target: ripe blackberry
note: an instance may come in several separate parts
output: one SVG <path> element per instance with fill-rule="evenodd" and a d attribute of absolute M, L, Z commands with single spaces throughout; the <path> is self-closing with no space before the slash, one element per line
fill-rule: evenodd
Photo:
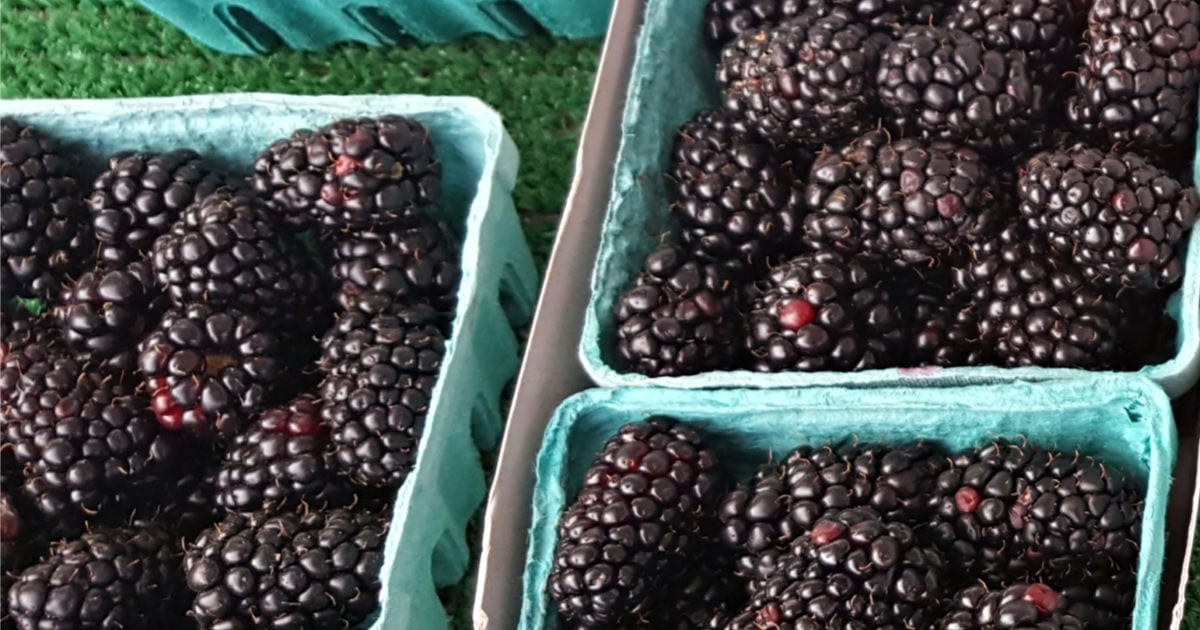
<path fill-rule="evenodd" d="M 1051 581 L 1058 586 L 1067 604 L 1063 610 L 1084 622 L 1085 627 L 1091 630 L 1122 630 L 1131 626 L 1130 620 L 1134 607 L 1137 590 L 1137 575 L 1131 567 L 1115 567 L 1108 558 L 1087 559 L 1070 572 L 1055 574 Z"/>
<path fill-rule="evenodd" d="M 949 142 L 914 139 L 893 140 L 884 132 L 872 131 L 858 138 L 838 152 L 823 154 L 814 164 L 808 186 L 807 201 L 810 212 L 805 218 L 807 238 L 851 255 L 860 253 L 904 264 L 926 264 L 957 256 L 966 244 L 983 240 L 997 230 L 1003 209 L 998 202 L 995 179 L 976 151 Z"/>
<path fill-rule="evenodd" d="M 941 594 L 945 570 L 943 558 L 936 550 L 921 546 L 911 528 L 904 524 L 884 521 L 869 507 L 842 511 L 818 521 L 810 534 L 798 540 L 781 558 L 775 571 L 752 586 L 751 603 L 728 625 L 731 630 L 834 628 L 927 628 L 934 620 L 931 616 Z"/>
<path fill-rule="evenodd" d="M 568 621 L 587 627 L 610 627 L 631 624 L 675 597 L 692 576 L 681 573 L 706 547 L 703 531 L 722 491 L 723 480 L 703 439 L 686 425 L 665 417 L 655 417 L 626 425 L 608 441 L 585 475 L 583 488 L 559 521 L 557 547 L 547 589 L 560 614 Z"/>
<path fill-rule="evenodd" d="M 183 429 L 202 434 L 213 432 L 228 436 L 239 433 L 254 413 L 261 409 L 279 374 L 279 367 L 276 360 L 277 338 L 260 320 L 237 309 L 218 309 L 202 304 L 194 304 L 185 308 L 173 308 L 166 313 L 157 327 L 140 345 L 139 364 L 159 422 L 172 431 Z"/>
<path fill-rule="evenodd" d="M 413 307 L 371 316 L 356 311 L 343 314 L 323 339 L 321 366 L 326 375 L 319 388 L 324 404 L 321 415 L 330 432 L 336 465 L 341 472 L 359 485 L 394 488 L 402 484 L 415 463 L 419 442 L 444 355 L 444 337 L 436 325 L 436 313 L 428 307 Z"/>
<path fill-rule="evenodd" d="M 948 269 L 908 268 L 892 280 L 889 287 L 893 293 L 905 306 L 903 315 L 906 325 L 907 352 L 902 364 L 906 366 L 938 366 L 943 367 L 984 365 L 993 361 L 990 348 L 980 343 L 979 327 L 976 314 L 970 306 L 967 294 L 955 287 Z"/>
<path fill-rule="evenodd" d="M 663 246 L 648 255 L 634 285 L 619 296 L 613 311 L 618 350 L 627 369 L 653 376 L 678 376 L 729 368 L 736 364 L 736 346 L 729 341 L 738 337 L 737 297 L 732 287 L 732 278 L 725 267 L 696 260 L 679 246 Z"/>
<path fill-rule="evenodd" d="M 1034 240 L 1004 242 L 1003 238 L 978 250 L 974 260 L 954 270 L 957 286 L 971 295 L 972 307 L 978 318 L 982 343 L 993 347 L 999 363 L 1009 367 L 1030 365 L 1100 369 L 1112 366 L 1118 357 L 1116 301 L 1089 288 L 1081 271 L 1068 262 L 1055 260 L 1043 244 Z"/>
<path fill-rule="evenodd" d="M 630 628 L 662 628 L 666 630 L 723 630 L 730 619 L 746 602 L 746 584 L 735 574 L 732 558 L 715 540 L 704 542 L 710 547 L 682 571 L 683 579 L 674 580 L 665 596 L 660 595 L 661 601 L 657 607 L 648 613 L 645 620 L 640 620 Z"/>
<path fill-rule="evenodd" d="M 227 510 L 244 513 L 305 503 L 317 509 L 327 506 L 348 504 L 353 494 L 348 484 L 336 476 L 328 456 L 328 431 L 321 421 L 319 403 L 311 396 L 305 396 L 294 400 L 286 406 L 267 410 L 244 432 L 238 435 L 225 455 L 224 461 L 216 480 L 216 503 Z"/>
<path fill-rule="evenodd" d="M 820 145 L 848 135 L 856 135 L 872 124 L 871 104 L 874 98 L 874 74 L 880 52 L 881 38 L 876 36 L 848 10 L 836 9 L 821 17 L 804 16 L 772 28 L 746 32 L 723 51 L 717 76 L 724 88 L 724 108 L 770 142 Z"/>
<path fill-rule="evenodd" d="M 359 230 L 409 221 L 423 209 L 436 204 L 441 199 L 441 165 L 436 158 L 429 130 L 421 124 L 405 117 L 392 115 L 374 119 L 340 120 L 315 131 L 299 130 L 290 138 L 277 141 L 259 154 L 254 166 L 253 188 L 267 203 L 279 223 L 301 231 L 315 221 L 328 230 Z"/>
<path fill-rule="evenodd" d="M 395 226 L 357 232 L 342 237 L 333 247 L 334 263 L 330 273 L 338 284 L 337 303 L 345 310 L 359 309 L 370 315 L 381 313 L 398 306 L 417 303 L 427 303 L 445 316 L 454 313 L 455 293 L 461 274 L 456 248 L 438 223 L 430 219 L 423 219 L 411 226 Z"/>
<path fill-rule="evenodd" d="M 24 467 L 25 480 L 23 492 L 43 516 L 53 531 L 69 537 L 82 533 L 85 520 L 91 523 L 124 524 L 135 514 L 148 512 L 162 500 L 157 491 L 171 484 L 186 468 L 190 455 L 179 441 L 161 429 L 141 397 L 121 395 L 111 381 L 93 383 L 84 379 L 64 395 L 54 397 L 54 405 L 44 403 L 44 410 L 29 418 L 12 419 L 5 435 L 13 445 L 17 461 Z"/>
<path fill-rule="evenodd" d="M 769 259 L 793 253 L 804 201 L 802 184 L 813 158 L 804 150 L 777 151 L 770 144 L 750 135 L 739 133 L 725 114 L 707 109 L 679 128 L 675 143 L 670 177 L 674 185 L 672 211 L 682 222 L 684 239 L 703 259 L 718 262 L 731 261 L 753 273 L 764 266 Z"/>
<path fill-rule="evenodd" d="M 91 214 L 91 223 L 100 246 L 98 257 L 105 262 L 115 264 L 131 262 L 149 253 L 156 239 L 167 232 L 187 207 L 205 197 L 224 184 L 224 178 L 204 164 L 200 155 L 191 149 L 178 149 L 164 153 L 122 152 L 108 158 L 108 168 L 94 181 L 92 193 L 87 201 Z"/>
<path fill-rule="evenodd" d="M 186 553 L 183 565 L 188 586 L 195 594 L 190 615 L 204 628 L 274 627 L 279 628 L 347 628 L 366 620 L 379 607 L 380 573 L 383 562 L 387 522 L 376 513 L 339 510 L 326 511 L 306 510 L 275 513 L 232 514 L 200 535 Z"/>
<path fill-rule="evenodd" d="M 1043 235 L 1060 254 L 1071 256 L 1091 280 L 1119 287 L 1130 286 L 1145 288 L 1167 287 L 1178 281 L 1183 274 L 1183 264 L 1177 251 L 1187 232 L 1196 221 L 1199 202 L 1194 188 L 1188 187 L 1138 154 L 1130 152 L 1109 153 L 1080 144 L 1066 148 L 1037 154 L 1024 166 L 1017 186 L 1021 213 L 1030 228 Z"/>
<path fill-rule="evenodd" d="M 77 194 L 76 180 L 70 175 L 71 162 L 53 141 L 34 128 L 21 125 L 12 118 L 4 117 L 0 122 L 0 243 L 0 282 L 3 301 L 18 296 L 47 298 L 57 291 L 63 278 L 82 268 L 86 255 L 92 253 L 88 242 L 89 232 L 76 229 L 83 223 L 84 211 Z"/>
<path fill-rule="evenodd" d="M 929 444 L 919 442 L 902 445 L 857 444 L 802 446 L 791 452 L 781 464 L 769 466 L 760 471 L 752 484 L 740 484 L 723 498 L 719 509 L 722 541 L 738 553 L 738 573 L 751 578 L 760 578 L 764 573 L 760 561 L 767 552 L 784 549 L 794 541 L 810 533 L 817 522 L 825 516 L 845 509 L 869 507 L 887 518 L 915 526 L 929 516 L 928 503 L 933 495 L 935 479 L 945 466 L 945 459 Z"/>
<path fill-rule="evenodd" d="M 157 287 L 149 264 L 140 261 L 124 265 L 99 267 L 84 274 L 63 289 L 59 305 L 52 311 L 63 331 L 64 341 L 84 359 L 91 360 L 116 371 L 130 371 L 136 368 L 137 346 L 149 328 L 154 326 L 166 306 L 166 301 Z"/>
<path fill-rule="evenodd" d="M 853 259 L 844 258 L 831 249 L 799 256 L 771 270 L 768 280 L 751 304 L 747 320 L 746 346 L 750 354 L 751 367 L 759 371 L 849 371 L 885 367 L 894 363 L 903 340 L 902 321 L 886 290 L 880 287 L 865 266 Z"/>
<path fill-rule="evenodd" d="M 99 382 L 99 375 L 83 371 L 81 364 L 73 359 L 63 346 L 54 329 L 46 319 L 37 320 L 27 329 L 6 339 L 0 363 L 0 411 L 4 420 L 5 441 L 15 443 L 12 432 L 22 425 L 53 424 L 53 419 L 38 420 L 42 416 L 52 418 L 59 401 L 77 391 L 87 394 Z"/>
<path fill-rule="evenodd" d="M 4 566 L 0 574 L 0 625 L 6 630 L 16 627 L 9 614 L 8 597 L 9 588 L 16 582 L 16 576 L 39 559 L 45 553 L 47 546 L 47 536 L 41 523 L 35 517 L 35 511 L 25 503 L 19 495 L 11 495 L 6 492 L 0 492 L 0 558 L 3 558 Z M 1 485 L 7 489 L 19 484 L 18 480 L 5 477 Z"/>
<path fill-rule="evenodd" d="M 84 629 L 119 628 L 138 629 L 165 628 L 187 623 L 183 605 L 185 588 L 176 541 L 171 534 L 156 528 L 100 529 L 85 534 L 80 538 L 57 546 L 51 555 L 42 562 L 24 570 L 8 593 L 9 608 L 17 626 L 23 630 L 38 628 L 77 628 Z"/>
<path fill-rule="evenodd" d="M 1044 119 L 1048 100 L 1024 53 L 1016 50 L 1005 52 L 990 49 L 969 34 L 960 30 L 926 26 L 910 26 L 882 52 L 877 81 L 880 101 L 904 132 L 964 143 L 981 149 L 1011 151 L 1027 147 L 1038 123 Z"/>
<path fill-rule="evenodd" d="M 1178 145 L 1190 141 L 1194 129 L 1196 92 L 1200 79 L 1200 3 L 1195 0 L 1096 0 L 1091 9 L 1085 48 L 1080 58 L 1075 93 L 1068 102 L 1067 114 L 1077 128 L 1102 136 L 1109 143 L 1130 143 L 1148 149 Z"/>
<path fill-rule="evenodd" d="M 978 39 L 987 49 L 1003 53 L 1020 50 L 1026 54 L 1028 66 L 1036 78 L 1048 85 L 1057 80 L 1073 61 L 1082 20 L 1077 16 L 1071 3 L 1066 0 L 965 0 L 954 5 L 944 23 L 945 27 L 966 32 Z"/>
<path fill-rule="evenodd" d="M 221 189 L 187 208 L 168 232 L 154 243 L 152 261 L 158 282 L 178 307 L 201 302 L 215 307 L 234 306 L 273 318 L 296 309 L 304 292 L 312 289 L 310 278 L 298 262 L 302 255 L 291 247 L 275 230 L 262 202 L 246 192 Z"/>
<path fill-rule="evenodd" d="M 710 46 L 718 51 L 745 32 L 772 28 L 789 19 L 796 17 L 811 5 L 815 4 L 815 0 L 709 0 L 706 5 L 704 31 Z"/>
<path fill-rule="evenodd" d="M 1072 613 L 1070 599 L 1043 583 L 1018 583 L 997 591 L 989 591 L 985 585 L 972 585 L 961 590 L 951 599 L 952 609 L 937 624 L 938 630 L 1078 630 L 1094 627 Z"/>

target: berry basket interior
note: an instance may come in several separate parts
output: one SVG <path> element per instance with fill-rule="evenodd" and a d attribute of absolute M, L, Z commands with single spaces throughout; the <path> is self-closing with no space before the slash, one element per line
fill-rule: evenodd
<path fill-rule="evenodd" d="M 299 128 L 313 128 L 343 117 L 401 114 L 418 120 L 430 129 L 444 170 L 444 200 L 439 217 L 461 238 L 463 275 L 452 329 L 414 470 L 399 491 L 387 540 L 380 614 L 371 627 L 445 628 L 449 622 L 435 589 L 457 582 L 464 576 L 470 560 L 466 524 L 486 497 L 486 478 L 477 449 L 495 449 L 502 431 L 500 395 L 518 368 L 520 349 L 513 327 L 525 325 L 531 316 L 537 288 L 537 273 L 511 200 L 518 164 L 517 150 L 502 125 L 498 114 L 476 99 L 401 96 L 309 97 L 269 94 L 240 94 L 162 98 L 99 100 L 9 100 L 0 105 L 0 112 L 41 128 L 92 161 L 84 166 L 100 171 L 104 155 L 130 148 L 164 151 L 188 145 L 224 166 L 247 170 L 259 149 Z"/>
<path fill-rule="evenodd" d="M 303 0 L 285 3 L 257 0 L 226 2 L 222 0 L 140 0 L 145 7 L 178 27 L 203 44 L 224 52 L 238 54 L 260 54 L 280 46 L 304 50 L 319 50 L 341 42 L 356 42 L 375 46 L 396 44 L 408 38 L 429 42 L 445 42 L 476 33 L 504 39 L 521 37 L 543 31 L 562 37 L 594 37 L 604 34 L 612 2 L 597 0 L 445 0 L 406 3 L 398 0 Z"/>
<path fill-rule="evenodd" d="M 1081 369 L 1025 367 L 1020 368 L 972 367 L 864 370 L 860 372 L 759 373 L 747 371 L 710 372 L 692 376 L 653 378 L 621 369 L 611 314 L 616 300 L 637 273 L 643 259 L 672 232 L 666 168 L 676 129 L 698 110 L 720 106 L 720 94 L 714 72 L 716 56 L 705 43 L 703 33 L 704 3 L 675 0 L 646 0 L 645 19 L 637 38 L 636 52 L 622 116 L 620 145 L 594 273 L 579 356 L 594 381 L 604 386 L 649 385 L 686 388 L 909 385 L 914 386 L 941 386 L 1079 377 Z M 1186 248 L 1185 274 L 1182 288 L 1170 299 L 1168 309 L 1178 324 L 1172 357 L 1163 363 L 1143 367 L 1139 372 L 1157 382 L 1173 397 L 1183 395 L 1200 377 L 1200 230 L 1193 230 Z"/>
<path fill-rule="evenodd" d="M 816 444 L 855 437 L 863 441 L 899 442 L 921 438 L 938 440 L 951 449 L 977 446 L 996 436 L 1022 436 L 1042 446 L 1084 452 L 1119 466 L 1145 482 L 1145 501 L 1139 553 L 1136 605 L 1132 628 L 1156 628 L 1165 534 L 1165 510 L 1177 446 L 1169 399 L 1152 383 L 1139 376 L 1101 375 L 1089 379 L 1041 384 L 1020 383 L 947 389 L 884 388 L 868 391 L 831 388 L 762 391 L 740 390 L 697 392 L 643 388 L 589 390 L 565 401 L 552 418 L 537 463 L 537 482 L 533 499 L 533 520 L 524 583 L 521 630 L 558 627 L 557 618 L 546 594 L 547 578 L 553 565 L 559 515 L 582 484 L 586 470 L 607 439 L 623 425 L 663 413 L 684 420 L 703 434 L 715 455 L 737 478 L 748 478 L 770 453 L 783 454 L 800 444 Z"/>

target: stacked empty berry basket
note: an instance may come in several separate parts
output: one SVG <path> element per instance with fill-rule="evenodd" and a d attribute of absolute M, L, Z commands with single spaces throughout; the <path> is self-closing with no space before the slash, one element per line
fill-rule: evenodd
<path fill-rule="evenodd" d="M 702 7 L 659 0 L 648 2 L 622 128 L 623 136 L 582 348 L 583 362 L 596 380 L 604 385 L 649 383 L 686 387 L 909 383 L 938 384 L 1078 376 L 1080 370 L 1141 372 L 1177 395 L 1191 387 L 1200 371 L 1200 247 L 1191 246 L 1199 208 L 1192 170 L 1200 62 L 1200 3 L 1190 0 L 753 1 L 713 0 Z"/>
<path fill-rule="evenodd" d="M 527 318 L 536 280 L 511 202 L 517 156 L 495 113 L 473 99 L 298 97 L 242 95 L 117 101 L 6 102 L 3 124 L 3 329 L 2 357 L 4 622 L 19 628 L 278 628 L 443 627 L 448 623 L 435 589 L 461 579 L 468 564 L 465 527 L 486 491 L 479 450 L 493 447 L 500 428 L 499 395 L 516 370 L 518 347 L 512 328 Z"/>

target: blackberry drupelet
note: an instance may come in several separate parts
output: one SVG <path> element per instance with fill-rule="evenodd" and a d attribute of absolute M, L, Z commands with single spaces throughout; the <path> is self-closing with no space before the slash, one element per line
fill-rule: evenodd
<path fill-rule="evenodd" d="M 973 585 L 960 590 L 951 600 L 951 610 L 937 624 L 938 630 L 1080 630 L 1093 627 L 1072 613 L 1070 599 L 1043 583 L 1018 583 L 996 591 L 989 591 L 985 585 Z"/>
<path fill-rule="evenodd" d="M 302 255 L 277 233 L 262 202 L 247 192 L 221 189 L 187 208 L 169 231 L 155 242 L 151 259 L 158 282 L 178 307 L 199 303 L 217 307 L 234 306 L 275 319 L 283 314 L 298 310 L 301 296 L 313 288 L 301 261 Z"/>
<path fill-rule="evenodd" d="M 856 135 L 873 124 L 874 75 L 884 36 L 877 37 L 849 11 L 838 8 L 823 16 L 807 15 L 772 28 L 746 32 L 724 49 L 718 69 L 718 78 L 724 89 L 724 106 L 729 113 L 771 142 L 819 146 L 848 135 Z"/>
<path fill-rule="evenodd" d="M 1079 61 L 1075 93 L 1068 102 L 1067 114 L 1077 128 L 1104 138 L 1102 144 L 1127 143 L 1150 149 L 1184 144 L 1190 140 L 1195 127 L 1195 99 L 1200 77 L 1200 3 L 1195 0 L 1096 0 L 1091 9 L 1085 47 Z"/>
<path fill-rule="evenodd" d="M 1089 630 L 1122 630 L 1130 627 L 1137 591 L 1137 578 L 1135 570 L 1128 567 L 1121 568 L 1113 565 L 1108 558 L 1101 557 L 1090 562 L 1086 560 L 1069 572 L 1056 574 L 1050 581 L 1058 587 L 1067 603 L 1063 611 L 1080 619 Z"/>
<path fill-rule="evenodd" d="M 930 516 L 928 504 L 933 496 L 937 477 L 945 466 L 945 459 L 929 444 L 918 442 L 901 445 L 857 444 L 802 446 L 789 453 L 783 463 L 762 468 L 752 484 L 738 485 L 722 499 L 719 511 L 722 541 L 738 554 L 738 573 L 752 579 L 762 578 L 773 558 L 766 557 L 770 552 L 783 550 L 794 541 L 808 534 L 821 518 L 845 509 L 869 507 L 889 519 L 917 526 Z"/>
<path fill-rule="evenodd" d="M 441 195 L 441 166 L 436 157 L 429 130 L 419 122 L 395 115 L 374 119 L 340 120 L 316 131 L 299 130 L 290 138 L 277 141 L 258 155 L 254 168 L 253 189 L 265 200 L 280 223 L 299 230 L 315 222 L 330 231 L 359 230 L 409 221 L 420 216 L 420 211 L 439 202 Z"/>
<path fill-rule="evenodd" d="M 161 500 L 159 493 L 187 469 L 190 457 L 182 443 L 159 427 L 144 400 L 136 396 L 122 395 L 112 381 L 92 382 L 82 380 L 66 394 L 43 401 L 44 410 L 29 418 L 14 419 L 6 421 L 6 440 L 12 442 L 17 461 L 24 467 L 25 481 L 22 492 L 44 517 L 52 532 L 69 537 L 82 533 L 85 523 L 117 525 L 128 523 L 132 516 L 149 514 Z"/>
<path fill-rule="evenodd" d="M 447 317 L 454 312 L 456 290 L 461 274 L 456 247 L 441 226 L 433 219 L 422 219 L 410 226 L 392 226 L 357 232 L 340 238 L 333 247 L 334 263 L 330 272 L 338 284 L 337 301 L 343 310 L 358 309 L 369 315 L 385 312 L 398 306 L 420 303 L 428 304 Z"/>
<path fill-rule="evenodd" d="M 907 352 L 902 364 L 906 366 L 938 366 L 943 367 L 983 365 L 992 362 L 991 349 L 980 342 L 979 328 L 976 314 L 970 306 L 967 294 L 955 287 L 948 269 L 909 268 L 902 274 L 893 278 L 889 287 L 905 306 L 904 318 L 906 325 Z"/>
<path fill-rule="evenodd" d="M 145 378 L 146 391 L 152 398 L 152 407 L 161 424 L 171 430 L 186 430 L 201 434 L 217 433 L 229 437 L 239 433 L 253 415 L 262 408 L 279 374 L 280 368 L 276 359 L 278 339 L 259 319 L 236 309 L 217 309 L 200 303 L 183 308 L 173 308 L 166 313 L 157 327 L 140 345 L 139 366 Z"/>
<path fill-rule="evenodd" d="M 87 393 L 99 383 L 99 375 L 85 371 L 61 343 L 56 330 L 45 317 L 33 321 L 28 328 L 12 334 L 5 342 L 0 358 L 0 411 L 4 420 L 3 427 L 6 442 L 15 442 L 12 432 L 24 425 L 53 424 L 54 407 L 63 399 L 75 392 Z"/>
<path fill-rule="evenodd" d="M 906 133 L 960 142 L 989 151 L 1014 152 L 1028 147 L 1047 111 L 1048 100 L 1023 52 L 991 50 L 969 34 L 960 30 L 926 26 L 910 26 L 882 52 L 877 78 L 879 98 L 898 128 Z"/>
<path fill-rule="evenodd" d="M 336 467 L 358 485 L 395 488 L 403 483 L 415 463 L 422 431 L 444 355 L 445 338 L 437 326 L 437 313 L 424 305 L 371 316 L 356 311 L 342 314 L 323 340 L 321 366 L 326 376 L 319 387 L 323 405 L 321 415 L 330 432 Z"/>
<path fill-rule="evenodd" d="M 67 344 L 84 360 L 94 361 L 106 368 L 118 371 L 132 371 L 137 365 L 137 346 L 149 328 L 154 326 L 165 309 L 166 301 L 155 282 L 152 270 L 147 262 L 138 261 L 126 265 L 102 266 L 84 274 L 63 289 L 59 305 L 53 311 Z"/>
<path fill-rule="evenodd" d="M 759 371 L 852 371 L 892 365 L 898 358 L 903 332 L 900 314 L 888 295 L 864 265 L 829 249 L 799 256 L 771 270 L 768 280 L 750 305 L 747 323 L 746 347 L 750 354 L 751 367 Z"/>
<path fill-rule="evenodd" d="M 615 627 L 634 623 L 664 605 L 669 605 L 688 589 L 692 576 L 682 572 L 702 553 L 707 543 L 702 532 L 723 489 L 723 480 L 701 437 L 682 423 L 663 417 L 656 417 L 623 426 L 607 443 L 586 474 L 582 490 L 560 519 L 558 543 L 548 586 L 549 595 L 566 621 L 585 627 Z"/>
<path fill-rule="evenodd" d="M 706 3 L 704 30 L 707 40 L 712 48 L 719 50 L 745 32 L 772 28 L 787 20 L 797 16 L 816 3 L 816 0 L 710 0 Z"/>
<path fill-rule="evenodd" d="M 1023 168 L 1018 185 L 1021 214 L 1030 228 L 1039 233 L 1063 256 L 1071 256 L 1090 280 L 1117 287 L 1159 288 L 1171 286 L 1182 277 L 1183 263 L 1177 251 L 1187 232 L 1197 220 L 1199 200 L 1194 188 L 1186 186 L 1142 156 L 1131 152 L 1108 153 L 1082 144 L 1035 155 Z"/>
<path fill-rule="evenodd" d="M 943 557 L 934 549 L 922 546 L 910 526 L 883 520 L 869 507 L 842 511 L 818 521 L 810 534 L 798 540 L 781 558 L 774 572 L 752 585 L 751 603 L 728 625 L 731 630 L 834 628 L 838 629 L 881 628 L 929 628 L 944 582 L 945 567 Z"/>
<path fill-rule="evenodd" d="M 82 268 L 91 252 L 89 231 L 79 231 L 77 227 L 84 223 L 84 209 L 77 195 L 77 183 L 70 173 L 71 165 L 56 143 L 34 128 L 22 125 L 13 119 L 6 117 L 0 120 L 0 254 L 0 299 L 8 300 L 15 296 L 48 298 L 58 290 L 61 280 Z"/>
<path fill-rule="evenodd" d="M 1074 60 L 1075 47 L 1082 29 L 1082 20 L 1068 0 L 965 0 L 954 5 L 944 23 L 945 27 L 966 32 L 980 40 L 987 49 L 1003 53 L 1020 50 L 1026 54 L 1029 70 L 1050 89 Z"/>
<path fill-rule="evenodd" d="M 732 276 L 724 266 L 698 261 L 679 246 L 662 246 L 647 257 L 633 286 L 618 296 L 613 312 L 618 353 L 627 369 L 652 376 L 678 376 L 734 367 L 737 359 L 736 339 L 740 333 L 736 294 Z"/>
<path fill-rule="evenodd" d="M 190 614 L 202 628 L 274 627 L 279 628 L 351 628 L 368 618 L 379 607 L 380 573 L 383 562 L 387 521 L 376 513 L 339 510 L 325 512 L 306 510 L 275 513 L 232 514 L 200 535 L 186 552 L 183 565 L 188 586 L 195 594 Z"/>
<path fill-rule="evenodd" d="M 306 504 L 315 509 L 347 505 L 354 496 L 348 483 L 336 476 L 328 448 L 328 431 L 321 421 L 319 403 L 311 396 L 303 396 L 294 400 L 286 406 L 267 410 L 244 432 L 235 437 L 216 479 L 216 503 L 227 510 L 246 513 L 267 509 L 278 509 Z"/>
<path fill-rule="evenodd" d="M 661 628 L 665 630 L 720 630 L 725 628 L 728 621 L 746 602 L 746 584 L 735 572 L 731 556 L 713 540 L 704 542 L 709 548 L 689 566 L 683 570 L 684 579 L 672 584 L 670 591 L 657 608 L 649 612 L 645 621 L 639 619 L 630 628 Z"/>
<path fill-rule="evenodd" d="M 91 213 L 91 223 L 100 246 L 98 256 L 101 261 L 113 264 L 132 262 L 149 253 L 156 239 L 167 232 L 187 207 L 209 195 L 226 182 L 225 178 L 205 165 L 200 155 L 191 149 L 177 149 L 165 153 L 121 152 L 108 159 L 108 168 L 95 181 L 87 204 Z"/>
<path fill-rule="evenodd" d="M 796 149 L 777 150 L 770 144 L 752 135 L 738 132 L 725 113 L 706 109 L 683 125 L 676 134 L 670 178 L 674 186 L 672 212 L 682 223 L 684 240 L 702 259 L 744 266 L 751 275 L 763 270 L 770 259 L 795 253 L 796 237 L 804 207 L 803 185 L 813 158 L 807 151 Z"/>
<path fill-rule="evenodd" d="M 59 544 L 45 560 L 24 570 L 8 593 L 9 608 L 18 628 L 22 630 L 53 628 L 153 630 L 187 623 L 185 587 L 176 540 L 167 532 L 154 527 L 133 529 L 100 529 L 85 534 L 79 539 Z"/>
<path fill-rule="evenodd" d="M 1112 366 L 1118 358 L 1117 325 L 1120 316 L 1115 301 L 1090 287 L 1079 270 L 1067 261 L 1056 260 L 1045 245 L 1035 239 L 1022 241 L 1020 231 L 1009 228 L 1009 235 L 978 249 L 972 261 L 954 270 L 957 286 L 971 295 L 972 307 L 978 318 L 981 342 L 994 348 L 998 363 L 1010 367 L 1030 365 L 1100 369 Z"/>
<path fill-rule="evenodd" d="M 858 138 L 838 152 L 825 153 L 814 163 L 806 194 L 810 212 L 804 219 L 808 239 L 850 255 L 862 253 L 902 264 L 929 264 L 957 257 L 967 244 L 984 240 L 998 229 L 1003 210 L 994 176 L 976 151 L 945 141 L 912 139 L 892 140 L 886 133 L 874 130 Z"/>
<path fill-rule="evenodd" d="M 35 515 L 35 511 L 23 501 L 19 495 L 11 495 L 5 491 L 0 493 L 0 557 L 4 562 L 3 571 L 0 571 L 0 626 L 7 630 L 16 627 L 9 614 L 8 593 L 10 588 L 22 571 L 39 560 L 46 550 L 48 541 L 45 530 Z M 6 490 L 20 484 L 19 480 L 5 476 L 1 485 Z"/>

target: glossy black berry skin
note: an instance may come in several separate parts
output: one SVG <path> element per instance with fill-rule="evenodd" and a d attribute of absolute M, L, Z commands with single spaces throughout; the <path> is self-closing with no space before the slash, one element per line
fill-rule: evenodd
<path fill-rule="evenodd" d="M 1081 618 L 1071 613 L 1072 602 L 1045 584 L 1016 583 L 1003 589 L 990 591 L 983 585 L 971 585 L 957 592 L 951 599 L 952 610 L 937 622 L 937 630 L 1081 630 L 1092 627 Z"/>
<path fill-rule="evenodd" d="M 983 43 L 986 48 L 999 52 L 1020 51 L 1025 53 L 1030 70 L 1051 89 L 1055 89 L 1054 83 L 1074 60 L 1075 50 L 1085 17 L 1077 14 L 1070 0 L 967 0 L 954 5 L 944 23 L 946 27 L 967 32 Z"/>
<path fill-rule="evenodd" d="M 699 434 L 669 418 L 656 417 L 624 426 L 606 445 L 589 470 L 579 495 L 566 509 L 559 523 L 554 565 L 548 583 L 548 593 L 565 621 L 588 627 L 615 627 L 632 624 L 680 595 L 691 575 L 680 574 L 712 541 L 704 540 L 704 515 L 711 512 L 723 489 L 723 479 Z"/>
<path fill-rule="evenodd" d="M 1071 256 L 1090 280 L 1116 288 L 1158 289 L 1173 286 L 1183 275 L 1183 264 L 1179 252 L 1182 241 L 1197 219 L 1200 204 L 1195 189 L 1182 183 L 1141 155 L 1131 152 L 1107 152 L 1081 144 L 1035 155 L 1025 166 L 1018 181 L 1021 214 L 1029 228 L 1042 236 L 1063 256 Z"/>
<path fill-rule="evenodd" d="M 262 409 L 279 375 L 277 336 L 258 318 L 236 309 L 219 309 L 195 303 L 185 308 L 175 308 L 167 312 L 157 327 L 140 345 L 139 365 L 154 412 L 165 427 L 172 430 L 186 430 L 205 435 L 219 434 L 230 437 L 241 431 L 256 412 Z"/>
<path fill-rule="evenodd" d="M 422 210 L 439 202 L 441 198 L 441 165 L 436 156 L 429 130 L 422 124 L 402 116 L 386 116 L 376 119 L 342 119 L 315 131 L 299 130 L 290 138 L 277 141 L 261 153 L 254 164 L 253 190 L 265 200 L 278 223 L 300 231 L 315 223 L 328 231 L 356 230 L 407 222 Z"/>
<path fill-rule="evenodd" d="M 201 534 L 187 550 L 183 564 L 187 585 L 194 595 L 190 614 L 202 629 L 259 627 L 330 629 L 352 627 L 363 621 L 379 607 L 380 573 L 384 560 L 383 547 L 388 523 L 378 515 L 370 512 L 300 510 L 275 513 L 232 514 Z"/>
<path fill-rule="evenodd" d="M 733 277 L 724 266 L 700 261 L 679 246 L 664 246 L 649 254 L 633 286 L 618 296 L 613 312 L 618 351 L 627 369 L 651 376 L 679 376 L 734 367 L 738 353 L 734 339 L 740 334 L 736 295 L 732 287 Z"/>
<path fill-rule="evenodd" d="M 54 315 L 63 331 L 64 340 L 82 359 L 92 361 L 118 371 L 131 371 L 136 368 L 137 346 L 149 328 L 154 327 L 168 303 L 155 283 L 152 271 L 148 263 L 140 261 L 124 265 L 102 266 L 84 274 L 63 289 L 59 305 L 54 310 Z"/>
<path fill-rule="evenodd" d="M 108 158 L 108 168 L 95 181 L 87 203 L 97 240 L 100 244 L 99 259 L 111 265 L 132 262 L 149 253 L 156 239 L 166 233 L 187 207 L 211 193 L 225 183 L 224 177 L 205 164 L 199 154 L 190 149 L 179 149 L 163 153 L 123 152 Z"/>

